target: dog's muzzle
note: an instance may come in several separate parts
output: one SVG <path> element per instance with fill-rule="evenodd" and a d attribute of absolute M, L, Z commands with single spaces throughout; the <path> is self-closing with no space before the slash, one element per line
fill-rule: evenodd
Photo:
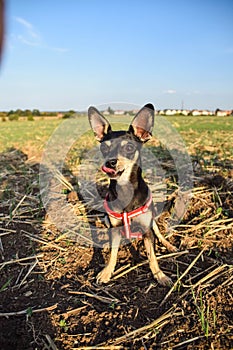
<path fill-rule="evenodd" d="M 116 169 L 117 161 L 117 159 L 111 159 L 107 161 L 106 161 L 104 165 L 102 167 L 102 171 L 106 173 L 109 177 L 118 177 L 122 174 L 124 170 L 120 171 Z"/>

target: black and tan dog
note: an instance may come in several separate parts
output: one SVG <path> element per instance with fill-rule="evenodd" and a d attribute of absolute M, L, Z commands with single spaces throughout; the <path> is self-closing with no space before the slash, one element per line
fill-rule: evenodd
<path fill-rule="evenodd" d="M 117 255 L 122 235 L 129 239 L 134 238 L 143 238 L 148 258 L 151 271 L 160 284 L 165 285 L 171 285 L 171 279 L 164 274 L 159 267 L 154 250 L 154 235 L 156 235 L 162 244 L 171 251 L 176 251 L 176 248 L 167 241 L 160 232 L 155 222 L 154 217 L 155 212 L 152 200 L 152 196 L 149 188 L 142 177 L 141 161 L 140 152 L 143 144 L 151 138 L 154 121 L 154 108 L 152 104 L 147 104 L 136 114 L 129 127 L 128 131 L 112 131 L 110 124 L 105 117 L 95 108 L 91 106 L 88 110 L 88 115 L 90 124 L 94 132 L 96 139 L 101 143 L 100 148 L 105 160 L 102 170 L 110 177 L 110 183 L 107 196 L 104 203 L 104 206 L 109 217 L 111 226 L 111 255 L 108 263 L 102 271 L 97 275 L 97 281 L 101 283 L 107 283 L 110 279 L 114 271 L 117 259 Z M 134 227 L 139 228 L 138 232 L 133 231 Z"/>

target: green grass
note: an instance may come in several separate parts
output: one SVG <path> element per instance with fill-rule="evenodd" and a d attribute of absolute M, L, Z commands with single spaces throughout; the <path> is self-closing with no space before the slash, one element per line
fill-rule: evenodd
<path fill-rule="evenodd" d="M 0 122 L 0 152 L 6 151 L 8 149 L 12 147 L 22 150 L 30 144 L 32 148 L 37 148 L 41 149 L 49 138 L 52 133 L 61 122 L 61 120 L 38 120 L 30 121 L 24 120 L 14 121 Z"/>
<path fill-rule="evenodd" d="M 229 162 L 233 160 L 233 145 L 232 141 L 233 123 L 233 117 L 224 117 L 208 116 L 186 117 L 175 116 L 173 117 L 167 117 L 168 121 L 173 125 L 180 134 L 186 144 L 189 154 L 197 156 L 200 158 L 217 159 Z"/>
<path fill-rule="evenodd" d="M 208 302 L 209 301 L 205 299 L 203 295 L 202 290 L 200 290 L 199 295 L 200 296 L 195 296 L 193 289 L 192 291 L 194 302 L 201 325 L 202 330 L 207 338 L 208 338 L 210 329 L 211 326 L 214 330 L 216 326 L 216 321 L 217 317 L 215 309 L 210 310 L 210 306 Z"/>
<path fill-rule="evenodd" d="M 216 131 L 233 131 L 233 116 L 228 117 L 206 116 L 186 116 L 188 117 L 180 116 L 174 116 L 170 117 L 166 117 L 167 120 L 172 123 L 175 128 L 179 131 L 189 131 L 200 132 L 211 131 L 209 132 Z"/>
<path fill-rule="evenodd" d="M 201 116 L 193 117 L 177 116 L 167 117 L 166 118 L 175 128 L 178 131 L 185 142 L 188 148 L 189 153 L 203 152 L 212 150 L 216 154 L 228 158 L 233 156 L 232 136 L 233 126 L 233 117 L 219 117 Z M 19 149 L 27 153 L 28 149 L 32 153 L 40 154 L 43 152 L 43 148 L 46 142 L 59 124 L 63 122 L 63 120 L 53 119 L 46 119 L 40 120 L 29 121 L 25 120 L 0 122 L 0 153 L 12 147 Z M 121 128 L 130 122 L 133 117 L 127 116 L 120 117 L 109 117 L 110 122 L 115 122 L 114 128 Z M 93 136 L 89 137 L 88 143 L 85 142 L 85 148 L 92 147 L 95 142 Z M 85 117 L 80 117 L 80 124 L 83 123 Z"/>

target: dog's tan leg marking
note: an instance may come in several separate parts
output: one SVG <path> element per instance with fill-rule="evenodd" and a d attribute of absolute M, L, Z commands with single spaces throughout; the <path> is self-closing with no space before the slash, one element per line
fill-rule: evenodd
<path fill-rule="evenodd" d="M 120 243 L 121 239 L 121 235 L 118 229 L 112 229 L 112 244 L 110 257 L 109 261 L 105 267 L 97 276 L 97 283 L 108 283 L 114 271 L 116 264 L 117 260 L 117 256 Z"/>
<path fill-rule="evenodd" d="M 153 229 L 155 234 L 159 240 L 169 251 L 173 252 L 177 252 L 178 250 L 175 246 L 168 242 L 165 238 L 161 233 L 159 230 L 159 229 L 155 221 L 153 219 Z"/>
<path fill-rule="evenodd" d="M 162 270 L 160 270 L 157 259 L 155 254 L 153 245 L 151 240 L 147 235 L 144 239 L 144 243 L 148 258 L 151 271 L 152 271 L 154 278 L 156 278 L 161 285 L 167 286 L 172 285 L 172 282 L 170 278 L 164 274 Z"/>

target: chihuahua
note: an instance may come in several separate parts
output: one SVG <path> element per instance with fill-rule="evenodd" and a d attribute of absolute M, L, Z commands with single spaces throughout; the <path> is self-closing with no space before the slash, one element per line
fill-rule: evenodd
<path fill-rule="evenodd" d="M 154 240 L 156 235 L 159 240 L 168 250 L 173 251 L 177 250 L 173 245 L 168 242 L 160 232 L 155 221 L 155 211 L 150 190 L 142 176 L 141 159 L 141 151 L 143 144 L 147 142 L 152 136 L 152 131 L 154 124 L 154 108 L 152 104 L 147 104 L 141 108 L 132 121 L 127 131 L 113 131 L 109 122 L 95 107 L 89 107 L 88 112 L 88 116 L 90 124 L 96 138 L 100 143 L 100 149 L 105 161 L 101 170 L 109 176 L 110 181 L 108 192 L 104 202 L 104 207 L 108 215 L 110 223 L 111 241 L 111 252 L 109 261 L 103 270 L 97 275 L 97 283 L 106 283 L 110 280 L 115 268 L 117 260 L 117 255 L 121 240 L 122 235 L 129 239 L 143 239 L 151 270 L 154 277 L 162 286 L 171 285 L 173 281 L 159 268 L 154 249 Z M 135 228 L 138 230 L 136 233 Z"/>

